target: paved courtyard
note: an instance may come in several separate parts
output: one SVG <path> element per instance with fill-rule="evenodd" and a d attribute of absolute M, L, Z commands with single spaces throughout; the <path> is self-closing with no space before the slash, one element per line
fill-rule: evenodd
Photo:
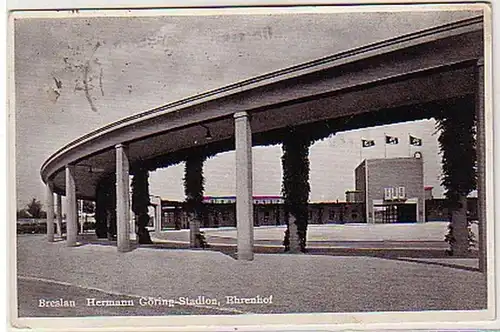
<path fill-rule="evenodd" d="M 302 254 L 255 254 L 255 261 L 239 261 L 221 252 L 209 250 L 167 249 L 156 247 L 139 247 L 128 253 L 118 253 L 115 246 L 90 243 L 68 249 L 63 241 L 48 244 L 43 235 L 20 235 L 17 240 L 17 266 L 20 316 L 166 315 L 187 314 L 295 313 L 316 312 L 416 311 L 425 310 L 470 310 L 486 308 L 486 286 L 482 274 L 477 271 L 477 258 L 417 258 L 401 256 L 386 258 L 363 255 L 350 256 Z M 167 299 L 215 299 L 218 304 L 194 303 L 188 306 L 177 303 L 173 307 L 140 305 L 148 297 Z M 134 300 L 134 306 L 122 307 L 96 307 L 87 305 L 87 298 L 106 300 Z M 50 308 L 38 307 L 39 299 L 58 299 L 75 300 L 76 308 Z M 271 303 L 243 304 L 228 300 L 232 295 L 241 298 L 269 298 Z M 367 240 L 384 239 L 383 233 L 358 231 L 355 225 L 350 230 Z M 255 231 L 258 238 L 282 233 L 280 229 L 261 232 L 260 228 Z M 310 237 L 321 237 L 320 227 L 311 227 Z M 439 238 L 439 235 L 429 234 L 427 238 Z M 234 230 L 218 231 L 228 235 Z M 414 237 L 421 240 L 425 235 L 419 234 Z M 415 225 L 400 225 L 404 228 Z M 340 230 L 332 228 L 334 234 Z"/>
<path fill-rule="evenodd" d="M 308 250 L 313 253 L 325 253 L 350 254 L 370 251 L 374 254 L 392 253 L 423 257 L 429 257 L 444 256 L 448 245 L 444 240 L 448 223 L 444 222 L 431 222 L 419 224 L 414 223 L 408 224 L 325 224 L 321 225 L 315 224 L 308 225 L 307 240 Z M 283 247 L 282 243 L 286 226 L 262 226 L 254 228 L 254 242 L 256 249 L 262 252 L 283 252 Z M 223 227 L 221 228 L 202 228 L 209 244 L 219 249 L 225 246 L 235 246 L 237 242 L 237 230 L 233 227 Z M 157 234 L 151 233 L 156 243 L 176 244 L 189 243 L 189 230 L 168 230 Z M 477 235 L 477 225 L 473 225 L 471 230 Z M 472 257 L 476 257 L 476 251 L 471 252 Z"/>
<path fill-rule="evenodd" d="M 348 224 L 310 224 L 308 227 L 307 238 L 308 242 L 335 241 L 438 241 L 443 242 L 447 230 L 448 222 L 428 222 L 426 223 L 408 223 L 386 224 L 346 223 Z M 254 228 L 254 235 L 256 240 L 282 240 L 286 226 L 261 226 Z M 223 228 L 215 229 L 206 229 L 207 234 L 214 236 L 219 236 L 236 238 L 236 228 Z M 473 225 L 473 231 L 477 233 L 477 225 Z"/>

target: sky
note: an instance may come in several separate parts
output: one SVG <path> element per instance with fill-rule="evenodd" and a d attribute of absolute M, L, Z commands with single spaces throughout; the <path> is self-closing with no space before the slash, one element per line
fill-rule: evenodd
<path fill-rule="evenodd" d="M 464 11 L 420 11 L 409 12 L 289 13 L 285 14 L 175 15 L 171 12 L 163 12 L 158 16 L 85 17 L 81 14 L 40 18 L 17 17 L 14 24 L 14 99 L 10 100 L 15 115 L 16 189 L 18 208 L 24 207 L 33 196 L 43 201 L 45 190 L 39 174 L 42 163 L 58 149 L 83 134 L 126 116 L 144 111 L 170 102 L 254 76 L 395 36 L 478 14 Z M 426 120 L 417 122 L 339 133 L 312 146 L 310 151 L 311 171 L 311 201 L 345 200 L 345 190 L 354 189 L 354 169 L 362 159 L 411 155 L 407 141 L 409 133 L 423 139 L 425 185 L 433 186 L 435 196 L 443 195 L 439 186 L 440 166 L 434 121 Z M 254 195 L 279 195 L 281 186 L 281 146 L 254 148 Z M 234 152 L 226 152 L 208 160 L 205 169 L 207 195 L 234 195 Z M 182 179 L 183 168 L 181 164 L 150 173 L 150 192 L 166 199 L 183 199 Z M 384 133 L 400 137 L 400 145 L 384 146 Z M 373 148 L 360 149 L 361 138 L 375 139 L 377 144 Z"/>
<path fill-rule="evenodd" d="M 420 151 L 424 158 L 424 185 L 434 187 L 433 194 L 438 197 L 443 195 L 440 183 L 441 172 L 435 123 L 432 119 L 339 133 L 324 140 L 314 143 L 310 149 L 310 183 L 311 187 L 310 202 L 345 200 L 345 191 L 355 189 L 354 176 L 354 170 L 363 159 L 387 158 L 412 156 L 416 151 Z M 254 195 L 280 195 L 282 174 L 281 161 L 282 150 L 280 145 L 268 147 L 253 147 L 253 187 Z M 235 167 L 234 152 L 227 152 L 219 155 L 215 158 L 210 159 L 205 163 L 204 172 L 206 179 L 205 195 L 219 196 L 234 195 L 235 179 Z M 183 195 L 182 177 L 184 168 L 182 163 L 168 168 L 151 172 L 150 179 L 150 192 L 168 199 L 182 199 Z M 408 145 L 409 134 L 423 139 L 422 147 Z M 399 145 L 385 145 L 385 133 L 399 138 Z M 375 140 L 375 146 L 368 148 L 361 148 L 361 138 Z"/>

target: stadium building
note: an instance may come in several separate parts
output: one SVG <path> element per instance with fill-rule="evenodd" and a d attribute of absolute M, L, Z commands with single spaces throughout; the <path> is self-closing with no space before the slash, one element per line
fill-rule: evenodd
<path fill-rule="evenodd" d="M 421 153 L 417 152 L 413 157 L 407 157 L 376 159 L 364 159 L 355 170 L 355 190 L 347 190 L 345 202 L 334 201 L 314 202 L 309 203 L 309 224 L 344 223 L 400 223 L 434 221 L 448 221 L 448 214 L 444 199 L 435 199 L 432 195 L 432 187 L 424 187 L 423 170 L 423 161 Z M 205 206 L 202 227 L 235 227 L 236 196 L 205 196 L 203 202 Z M 280 196 L 253 196 L 254 212 L 254 226 L 273 225 L 285 225 L 284 199 Z M 188 228 L 188 221 L 183 202 L 162 200 L 162 228 Z M 471 213 L 475 214 L 474 204 L 475 198 L 470 198 Z"/>
<path fill-rule="evenodd" d="M 417 222 L 425 222 L 425 191 L 423 179 L 423 161 L 422 156 L 418 151 L 414 157 L 408 157 L 385 159 L 368 159 L 363 161 L 355 170 L 355 185 L 358 199 L 363 203 L 367 223 Z"/>

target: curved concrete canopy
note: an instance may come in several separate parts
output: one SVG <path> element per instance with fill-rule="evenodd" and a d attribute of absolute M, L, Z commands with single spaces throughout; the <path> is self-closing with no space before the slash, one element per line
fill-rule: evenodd
<path fill-rule="evenodd" d="M 279 142 L 283 131 L 292 126 L 301 126 L 313 133 L 316 139 L 326 137 L 330 133 L 352 129 L 432 117 L 438 109 L 457 102 L 472 102 L 476 87 L 475 68 L 477 60 L 483 57 L 483 17 L 475 17 L 386 40 L 253 78 L 185 99 L 119 120 L 81 137 L 58 150 L 41 166 L 42 181 L 52 180 L 55 192 L 63 194 L 65 190 L 64 166 L 74 164 L 78 198 L 93 199 L 98 179 L 115 171 L 115 144 L 128 144 L 131 172 L 140 165 L 151 170 L 176 163 L 185 159 L 185 153 L 193 149 L 204 148 L 210 154 L 234 149 L 234 113 L 244 111 L 250 113 L 254 145 L 267 145 Z M 212 140 L 205 139 L 206 127 L 210 129 Z"/>

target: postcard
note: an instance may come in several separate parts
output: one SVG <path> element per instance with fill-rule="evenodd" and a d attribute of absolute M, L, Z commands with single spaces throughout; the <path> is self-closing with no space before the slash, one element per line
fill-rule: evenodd
<path fill-rule="evenodd" d="M 361 3 L 320 5 L 137 8 L 50 10 L 18 10 L 10 12 L 8 37 L 9 115 L 12 199 L 9 229 L 10 267 L 10 324 L 12 329 L 95 330 L 338 330 L 491 326 L 496 318 L 494 199 L 491 7 L 486 3 L 434 3 L 378 5 Z"/>

